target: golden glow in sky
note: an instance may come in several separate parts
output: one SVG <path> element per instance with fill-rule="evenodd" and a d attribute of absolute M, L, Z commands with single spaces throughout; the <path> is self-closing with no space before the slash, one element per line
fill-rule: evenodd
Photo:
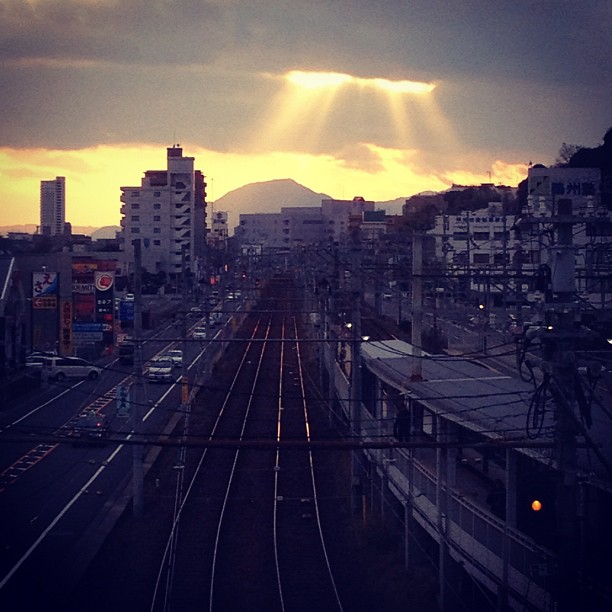
<path fill-rule="evenodd" d="M 286 73 L 286 79 L 293 84 L 308 89 L 333 88 L 348 84 L 353 84 L 365 88 L 371 88 L 397 94 L 424 94 L 432 92 L 435 88 L 435 84 L 408 80 L 391 80 L 383 78 L 369 78 L 355 77 L 348 74 L 329 72 L 301 71 L 296 70 Z"/>
<path fill-rule="evenodd" d="M 0 149 L 0 225 L 39 224 L 40 181 L 66 176 L 66 220 L 74 226 L 93 226 L 118 225 L 120 218 L 120 186 L 139 186 L 145 171 L 166 168 L 166 151 L 164 146 L 148 144 L 133 144 L 120 146 L 103 146 L 77 150 L 15 149 Z M 311 189 L 341 199 L 350 199 L 358 194 L 376 201 L 384 201 L 426 190 L 444 190 L 452 183 L 475 184 L 488 181 L 487 172 L 448 171 L 444 173 L 421 169 L 414 163 L 419 155 L 419 151 L 383 148 L 373 144 L 362 143 L 361 148 L 376 164 L 376 172 L 364 170 L 328 155 L 277 152 L 267 153 L 222 153 L 201 148 L 198 144 L 182 142 L 184 154 L 195 157 L 197 169 L 201 169 L 207 177 L 208 200 L 213 201 L 230 191 L 249 183 L 285 178 L 290 178 Z M 526 175 L 526 164 L 509 164 L 500 160 L 492 165 L 492 181 L 516 186 Z M 235 214 L 230 221 L 236 225 L 238 220 Z"/>

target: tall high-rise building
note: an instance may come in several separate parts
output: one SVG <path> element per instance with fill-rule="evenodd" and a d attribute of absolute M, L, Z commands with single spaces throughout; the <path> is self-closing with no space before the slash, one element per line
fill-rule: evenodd
<path fill-rule="evenodd" d="M 64 234 L 65 230 L 65 177 L 57 177 L 53 180 L 45 180 L 41 181 L 40 194 L 40 223 L 39 234 L 55 236 Z"/>
<path fill-rule="evenodd" d="M 142 267 L 152 274 L 164 273 L 169 280 L 178 277 L 184 269 L 197 276 L 206 249 L 206 182 L 202 172 L 194 169 L 194 157 L 184 157 L 182 148 L 176 145 L 167 149 L 167 170 L 147 170 L 139 187 L 121 187 L 121 248 L 123 252 L 123 273 L 128 275 L 134 272 L 134 239 L 141 239 Z"/>

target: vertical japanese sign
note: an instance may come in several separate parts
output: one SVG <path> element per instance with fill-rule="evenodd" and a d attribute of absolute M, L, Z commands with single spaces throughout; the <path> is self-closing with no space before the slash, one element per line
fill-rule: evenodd
<path fill-rule="evenodd" d="M 60 307 L 60 343 L 61 353 L 64 355 L 70 355 L 72 352 L 72 302 L 69 300 L 62 300 Z"/>
<path fill-rule="evenodd" d="M 58 308 L 59 276 L 58 272 L 43 272 L 32 272 L 32 347 L 41 350 L 52 350 L 56 348 L 58 328 Z"/>
<path fill-rule="evenodd" d="M 108 347 L 113 345 L 114 331 L 113 319 L 114 319 L 114 271 L 95 271 L 94 275 L 94 279 L 96 302 L 96 321 L 103 323 L 103 344 Z"/>
<path fill-rule="evenodd" d="M 96 260 L 84 259 L 79 261 L 73 261 L 72 268 L 73 324 L 72 339 L 74 345 L 83 346 L 91 346 L 96 345 L 100 351 L 110 351 L 114 343 L 114 308 L 113 299 L 116 262 L 112 260 Z"/>

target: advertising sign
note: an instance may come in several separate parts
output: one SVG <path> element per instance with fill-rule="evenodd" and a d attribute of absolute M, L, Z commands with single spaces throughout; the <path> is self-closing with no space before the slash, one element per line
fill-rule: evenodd
<path fill-rule="evenodd" d="M 33 298 L 51 296 L 56 296 L 58 292 L 58 272 L 34 272 L 32 275 L 32 294 Z"/>
<path fill-rule="evenodd" d="M 80 345 L 101 343 L 102 350 L 112 350 L 113 340 L 114 305 L 113 298 L 116 262 L 112 260 L 83 260 L 72 262 L 72 289 L 74 326 L 72 330 L 73 336 L 73 342 Z M 78 327 L 87 324 L 92 324 L 96 327 Z"/>
<path fill-rule="evenodd" d="M 60 327 L 61 349 L 63 355 L 69 355 L 72 351 L 72 305 L 71 301 L 66 300 L 61 302 L 60 313 Z"/>
<path fill-rule="evenodd" d="M 32 275 L 32 308 L 38 310 L 44 309 L 48 310 L 57 308 L 58 280 L 58 273 L 54 272 L 34 272 Z"/>

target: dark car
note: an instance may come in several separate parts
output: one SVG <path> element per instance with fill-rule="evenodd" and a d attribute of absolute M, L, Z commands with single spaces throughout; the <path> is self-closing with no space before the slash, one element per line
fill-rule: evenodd
<path fill-rule="evenodd" d="M 88 439 L 102 439 L 108 436 L 108 432 L 107 417 L 103 414 L 93 411 L 89 411 L 83 413 L 78 416 L 74 424 L 71 434 L 73 438 Z"/>
<path fill-rule="evenodd" d="M 134 365 L 134 356 L 135 348 L 133 343 L 125 342 L 119 346 L 119 360 L 120 364 L 125 365 Z"/>

